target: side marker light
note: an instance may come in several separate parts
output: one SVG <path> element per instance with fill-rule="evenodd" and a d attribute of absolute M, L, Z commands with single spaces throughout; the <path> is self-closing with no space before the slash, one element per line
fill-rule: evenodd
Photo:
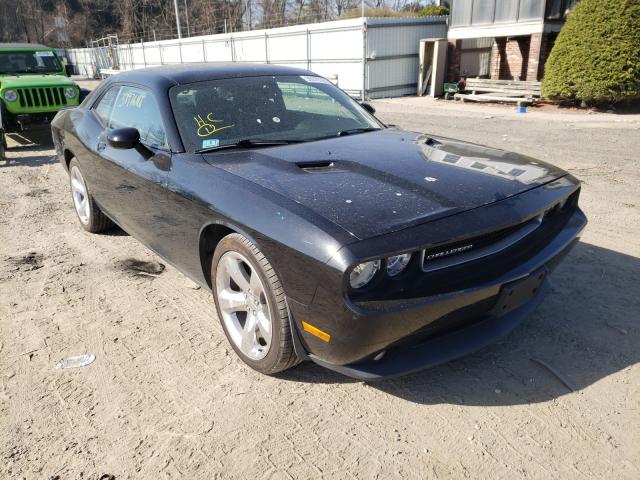
<path fill-rule="evenodd" d="M 303 321 L 302 324 L 304 330 L 308 332 L 326 342 L 330 342 L 331 335 L 307 323 Z"/>

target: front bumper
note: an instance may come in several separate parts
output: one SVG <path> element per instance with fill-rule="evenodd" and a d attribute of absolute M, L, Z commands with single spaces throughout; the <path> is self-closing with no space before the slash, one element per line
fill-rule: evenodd
<path fill-rule="evenodd" d="M 588 221 L 580 210 L 576 210 L 555 238 L 525 262 L 490 282 L 460 291 L 426 298 L 408 307 L 379 311 L 355 311 L 344 306 L 344 317 L 339 319 L 345 327 L 331 337 L 331 343 L 317 343 L 304 336 L 305 346 L 299 336 L 296 342 L 298 349 L 305 349 L 299 354 L 325 367 L 361 380 L 373 380 L 403 375 L 433 366 L 457 358 L 487 345 L 509 332 L 531 313 L 542 300 L 547 289 L 547 275 L 571 249 Z M 314 311 L 293 302 L 290 307 L 294 320 L 313 319 Z M 378 362 L 372 358 L 384 351 L 384 355 Z"/>
<path fill-rule="evenodd" d="M 25 113 L 14 114 L 6 111 L 4 111 L 2 115 L 3 124 L 5 132 L 10 133 L 17 133 L 28 130 L 35 127 L 48 127 L 55 116 L 57 112 Z"/>
<path fill-rule="evenodd" d="M 409 374 L 438 365 L 463 356 L 487 346 L 509 333 L 528 316 L 542 301 L 549 289 L 545 280 L 536 296 L 527 302 L 503 316 L 488 316 L 463 329 L 456 330 L 411 346 L 391 352 L 378 361 L 374 360 L 347 365 L 334 365 L 312 355 L 309 358 L 316 363 L 327 368 L 359 380 L 370 381 L 387 379 Z"/>

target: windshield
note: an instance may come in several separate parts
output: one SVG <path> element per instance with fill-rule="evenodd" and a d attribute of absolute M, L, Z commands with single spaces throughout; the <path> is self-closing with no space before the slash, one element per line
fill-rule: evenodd
<path fill-rule="evenodd" d="M 353 133 L 382 128 L 381 124 L 346 94 L 322 77 L 310 76 L 261 76 L 214 80 L 173 87 L 170 94 L 176 120 L 185 148 L 190 151 L 222 147 L 252 140 L 287 142 L 299 142 L 340 135 L 345 132 Z"/>
<path fill-rule="evenodd" d="M 58 59 L 52 51 L 36 51 L 19 50 L 15 51 L 0 51 L 0 74 L 48 73 L 61 73 L 62 67 Z"/>

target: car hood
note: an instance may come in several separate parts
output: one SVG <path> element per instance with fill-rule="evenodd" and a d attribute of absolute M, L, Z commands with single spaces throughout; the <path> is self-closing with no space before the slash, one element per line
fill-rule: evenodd
<path fill-rule="evenodd" d="M 521 155 L 450 139 L 432 137 L 393 129 L 377 131 L 305 143 L 250 150 L 217 151 L 203 155 L 207 162 L 297 202 L 338 225 L 358 239 L 366 239 L 481 206 L 513 196 L 563 176 L 565 172 L 550 165 Z"/>
<path fill-rule="evenodd" d="M 60 87 L 75 86 L 76 84 L 66 76 L 50 74 L 49 75 L 21 74 L 22 75 L 0 76 L 0 86 L 2 89 L 15 88 L 49 86 L 58 86 Z"/>

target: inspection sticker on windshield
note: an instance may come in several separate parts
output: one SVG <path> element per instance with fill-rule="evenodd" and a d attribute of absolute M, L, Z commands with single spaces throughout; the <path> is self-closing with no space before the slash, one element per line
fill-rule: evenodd
<path fill-rule="evenodd" d="M 299 77 L 309 83 L 314 83 L 331 84 L 331 82 L 323 77 L 311 76 L 301 76 Z"/>
<path fill-rule="evenodd" d="M 36 56 L 41 57 L 53 57 L 54 55 L 55 54 L 51 51 L 36 51 L 35 54 Z"/>
<path fill-rule="evenodd" d="M 206 139 L 202 141 L 202 148 L 205 148 L 218 147 L 220 142 L 219 143 L 219 139 Z"/>

